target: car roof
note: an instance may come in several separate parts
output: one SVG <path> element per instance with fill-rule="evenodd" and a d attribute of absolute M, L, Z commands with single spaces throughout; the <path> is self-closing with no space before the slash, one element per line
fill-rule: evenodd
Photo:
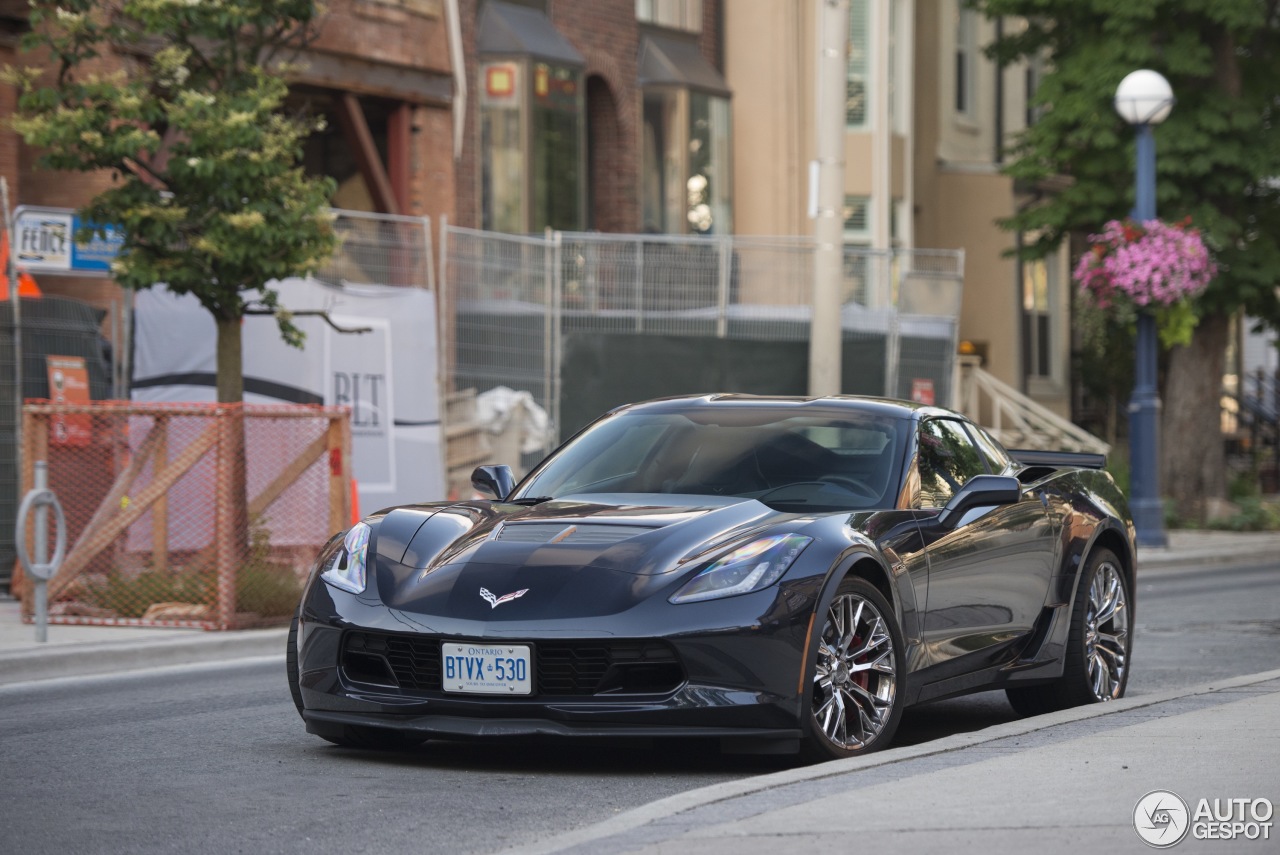
<path fill-rule="evenodd" d="M 750 408 L 794 408 L 798 414 L 808 411 L 830 413 L 841 409 L 862 414 L 902 419 L 915 419 L 931 416 L 945 416 L 965 418 L 959 414 L 939 407 L 902 400 L 867 396 L 841 395 L 813 397 L 756 395 L 732 393 L 662 398 L 620 406 L 611 412 L 680 413 L 713 411 L 717 409 Z"/>

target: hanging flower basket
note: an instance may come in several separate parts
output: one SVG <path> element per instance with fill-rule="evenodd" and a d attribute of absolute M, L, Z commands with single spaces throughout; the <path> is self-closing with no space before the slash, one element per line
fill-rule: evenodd
<path fill-rule="evenodd" d="M 1141 222 L 1112 220 L 1106 224 L 1102 233 L 1090 236 L 1091 246 L 1078 263 L 1072 275 L 1098 308 L 1113 308 L 1130 311 L 1149 310 L 1155 315 L 1162 343 L 1166 346 L 1189 343 L 1198 319 L 1193 300 L 1209 285 L 1218 270 L 1198 230 L 1193 228 L 1189 217 L 1171 225 L 1158 220 Z"/>

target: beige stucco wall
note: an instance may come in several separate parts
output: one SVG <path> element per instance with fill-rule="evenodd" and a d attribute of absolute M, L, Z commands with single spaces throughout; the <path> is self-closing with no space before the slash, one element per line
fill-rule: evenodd
<path fill-rule="evenodd" d="M 953 107 L 956 0 L 917 0 L 913 39 L 913 137 L 893 136 L 890 153 L 890 195 L 902 199 L 911 188 L 912 244 L 920 248 L 962 248 L 967 256 L 961 318 L 961 338 L 987 343 L 987 369 L 1015 388 L 1021 388 L 1021 290 L 1016 262 L 1003 254 L 1014 245 L 1014 236 L 998 227 L 997 220 L 1012 214 L 1016 202 L 1011 179 L 999 174 L 996 158 L 995 99 L 996 67 L 985 59 L 978 60 L 975 81 L 978 98 L 971 118 L 956 117 Z M 735 225 L 739 234 L 808 235 L 813 227 L 807 215 L 808 164 L 817 151 L 814 137 L 815 3 L 768 0 L 735 0 L 725 5 L 726 77 L 734 94 Z M 846 194 L 872 196 L 875 171 L 871 133 L 848 133 L 845 137 Z M 1006 144 L 1023 125 L 1022 68 L 1005 70 L 1004 130 Z M 1055 311 L 1058 359 L 1064 367 L 1069 355 L 1069 285 L 1064 252 L 1059 259 L 1059 287 Z M 1064 387 L 1038 384 L 1028 392 L 1064 416 L 1070 407 Z M 989 42 L 995 31 L 991 22 L 979 22 L 979 43 Z"/>
<path fill-rule="evenodd" d="M 735 231 L 741 234 L 770 235 L 807 234 L 811 229 L 807 215 L 808 163 L 814 152 L 813 32 L 814 24 L 812 4 L 769 0 L 735 0 L 725 4 L 725 77 L 733 94 L 734 200 Z"/>

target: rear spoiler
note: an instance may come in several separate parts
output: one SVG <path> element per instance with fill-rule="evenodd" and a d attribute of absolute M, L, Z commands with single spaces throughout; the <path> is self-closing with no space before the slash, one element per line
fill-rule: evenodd
<path fill-rule="evenodd" d="M 1026 449 L 1011 449 L 1007 452 L 1018 462 L 1025 466 L 1046 466 L 1056 468 L 1073 468 L 1104 469 L 1106 464 L 1106 456 L 1102 454 L 1080 452 L 1046 451 Z"/>

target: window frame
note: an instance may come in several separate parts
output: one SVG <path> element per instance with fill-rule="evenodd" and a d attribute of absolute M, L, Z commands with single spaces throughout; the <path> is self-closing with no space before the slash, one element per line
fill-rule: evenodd
<path fill-rule="evenodd" d="M 846 69 L 845 92 L 846 97 L 845 126 L 847 131 L 864 132 L 872 129 L 872 100 L 875 96 L 872 80 L 874 70 L 871 3 L 867 0 L 850 0 L 848 34 L 848 50 L 846 58 Z M 851 90 L 856 84 L 862 87 L 861 120 L 849 121 Z M 857 28 L 860 23 L 861 33 Z"/>
<path fill-rule="evenodd" d="M 692 87 L 669 84 L 651 84 L 639 87 L 640 108 L 638 165 L 641 221 L 645 232 L 672 235 L 720 236 L 733 234 L 732 105 L 730 97 Z M 712 150 L 707 187 L 710 193 L 705 202 L 711 214 L 710 228 L 698 230 L 689 215 L 696 209 L 691 203 L 694 157 L 690 150 L 690 142 L 694 139 L 695 101 L 699 98 L 706 98 L 710 146 Z M 671 128 L 663 136 L 661 151 L 650 150 L 649 100 L 652 96 L 673 100 Z M 661 164 L 656 197 L 651 196 L 651 168 Z M 674 177 L 665 174 L 671 153 L 678 184 Z M 718 111 L 725 126 L 716 130 Z M 661 219 L 650 218 L 653 211 L 661 212 Z M 717 155 L 723 158 L 723 163 L 717 162 Z"/>
<path fill-rule="evenodd" d="M 965 484 L 974 477 L 981 474 L 989 474 L 989 470 L 985 457 L 966 428 L 965 420 L 940 415 L 921 418 L 917 424 L 915 442 L 916 442 L 913 483 L 915 491 L 911 504 L 914 509 L 929 510 L 938 510 L 944 507 Z M 934 423 L 943 423 L 953 425 L 955 430 L 973 452 L 976 460 L 981 466 L 980 471 L 974 471 L 952 486 L 949 493 L 943 496 L 937 491 L 926 488 L 926 479 L 922 464 L 923 459 L 921 438 L 925 430 Z"/>
<path fill-rule="evenodd" d="M 702 33 L 703 0 L 635 0 L 635 19 L 642 23 L 687 32 Z"/>
<path fill-rule="evenodd" d="M 954 31 L 953 89 L 952 108 L 956 117 L 968 122 L 977 122 L 977 90 L 979 21 L 976 12 L 963 4 L 963 0 L 956 0 L 956 25 Z"/>
<path fill-rule="evenodd" d="M 490 54 L 482 57 L 479 63 L 479 87 L 477 126 L 479 167 L 477 174 L 480 219 L 484 229 L 514 234 L 527 234 L 540 229 L 544 223 L 560 230 L 577 231 L 585 229 L 587 212 L 585 68 L 526 54 L 504 56 Z M 535 137 L 535 110 L 548 108 L 538 106 L 539 67 L 566 72 L 574 78 L 573 93 L 575 104 L 572 111 L 576 118 L 576 222 L 553 224 L 547 222 L 550 210 L 550 194 L 539 193 L 546 188 L 536 160 L 541 149 Z M 518 215 L 513 219 L 509 213 L 500 219 L 497 215 L 494 190 L 500 184 L 487 182 L 492 156 L 488 110 L 516 111 L 521 177 L 519 181 L 502 181 L 501 185 L 509 195 L 519 194 Z M 493 70 L 505 66 L 513 70 L 515 79 L 510 97 L 515 103 L 514 107 L 505 107 L 493 101 L 490 92 L 490 76 Z"/>

